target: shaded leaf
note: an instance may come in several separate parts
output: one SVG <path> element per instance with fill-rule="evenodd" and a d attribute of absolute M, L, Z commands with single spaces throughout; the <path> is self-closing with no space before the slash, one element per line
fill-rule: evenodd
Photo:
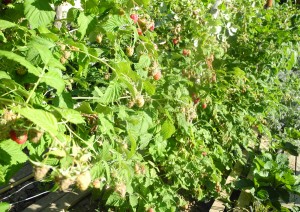
<path fill-rule="evenodd" d="M 44 1 L 45 0 L 25 0 L 24 3 L 24 10 L 25 16 L 28 20 L 32 28 L 37 28 L 41 26 L 45 26 L 49 24 L 54 21 L 55 13 L 49 3 Z"/>
<path fill-rule="evenodd" d="M 171 137 L 176 131 L 176 129 L 172 122 L 168 120 L 166 120 L 163 124 L 161 130 L 161 132 L 160 133 L 164 140 L 165 140 Z"/>
<path fill-rule="evenodd" d="M 57 94 L 60 95 L 63 91 L 65 87 L 65 83 L 63 79 L 62 80 L 62 75 L 60 70 L 56 69 L 51 69 L 53 70 L 50 70 L 42 76 L 41 82 L 45 82 L 48 85 L 56 89 L 57 90 Z"/>
<path fill-rule="evenodd" d="M 6 58 L 14 61 L 19 63 L 21 65 L 27 68 L 29 73 L 31 73 L 35 75 L 35 76 L 39 76 L 40 72 L 41 73 L 40 69 L 39 69 L 34 66 L 23 57 L 16 54 L 12 52 L 0 50 L 0 56 L 6 57 Z"/>
<path fill-rule="evenodd" d="M 15 107 L 13 110 L 19 113 L 23 116 L 28 119 L 41 128 L 46 131 L 53 135 L 57 135 L 58 133 L 58 124 L 56 119 L 55 116 L 50 113 L 40 109 L 26 108 L 20 108 Z"/>

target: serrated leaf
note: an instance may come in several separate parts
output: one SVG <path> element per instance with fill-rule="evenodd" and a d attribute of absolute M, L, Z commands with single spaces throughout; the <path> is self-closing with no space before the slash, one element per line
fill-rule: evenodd
<path fill-rule="evenodd" d="M 55 44 L 48 40 L 43 38 L 37 37 L 34 38 L 34 39 L 29 42 L 28 47 L 30 48 L 28 52 L 28 58 L 36 57 L 37 56 L 36 54 L 38 51 L 38 54 L 42 60 L 45 65 L 50 66 L 54 68 L 58 68 L 64 70 L 65 70 L 65 67 L 55 58 L 54 58 L 52 53 L 49 49 L 49 48 L 53 48 L 55 45 Z"/>
<path fill-rule="evenodd" d="M 148 81 L 144 81 L 143 83 L 143 87 L 144 89 L 150 96 L 155 94 L 156 90 L 156 89 L 155 85 L 154 85 Z"/>
<path fill-rule="evenodd" d="M 121 206 L 124 200 L 121 196 L 116 193 L 114 193 L 110 195 L 106 202 L 107 205 L 114 206 Z"/>
<path fill-rule="evenodd" d="M 122 16 L 117 15 L 113 15 L 112 18 L 111 16 L 105 24 L 104 22 L 103 29 L 108 32 L 113 32 L 117 30 L 123 26 L 125 26 L 127 24 L 124 18 L 122 18 Z"/>
<path fill-rule="evenodd" d="M 115 69 L 116 74 L 120 77 L 126 78 L 130 78 L 131 80 L 135 82 L 139 80 L 140 80 L 140 78 L 136 72 L 132 71 L 130 62 L 126 61 L 120 61 L 122 62 L 114 63 L 113 66 Z"/>
<path fill-rule="evenodd" d="M 113 102 L 119 99 L 121 94 L 121 89 L 120 85 L 116 82 L 115 81 L 111 81 L 110 84 L 105 91 L 104 95 L 101 97 L 100 102 L 106 104 L 112 103 Z"/>
<path fill-rule="evenodd" d="M 43 46 L 44 46 L 44 48 L 50 49 L 55 47 L 56 45 L 53 41 L 42 37 L 36 36 L 35 38 L 34 36 L 30 42 L 31 43 L 37 44 Z"/>
<path fill-rule="evenodd" d="M 82 102 L 81 104 L 80 102 L 80 106 L 76 108 L 76 110 L 81 112 L 84 113 L 88 114 L 92 114 L 94 113 L 91 107 L 90 103 L 86 102 Z"/>
<path fill-rule="evenodd" d="M 49 61 L 52 59 L 53 59 L 53 57 L 52 52 L 48 49 L 40 45 L 36 44 L 35 43 L 34 47 L 38 52 L 44 64 L 48 66 Z"/>
<path fill-rule="evenodd" d="M 50 113 L 40 109 L 26 108 L 18 108 L 16 107 L 12 109 L 15 111 L 31 121 L 42 129 L 48 132 L 54 136 L 58 134 L 58 123 L 55 117 L 55 116 Z"/>
<path fill-rule="evenodd" d="M 141 136 L 143 136 L 148 130 L 152 125 L 152 119 L 147 113 L 143 112 L 139 112 L 136 116 L 130 116 L 128 119 L 127 130 L 131 132 L 132 134 L 136 134 L 136 137 L 140 135 Z"/>
<path fill-rule="evenodd" d="M 43 159 L 43 163 L 46 165 L 55 166 L 61 161 L 57 158 L 49 157 L 46 157 L 44 161 Z"/>
<path fill-rule="evenodd" d="M 48 85 L 56 89 L 57 90 L 57 94 L 60 95 L 63 91 L 65 87 L 65 83 L 63 79 L 62 80 L 62 75 L 60 70 L 56 69 L 50 69 L 49 71 L 42 76 L 41 82 L 45 82 Z"/>
<path fill-rule="evenodd" d="M 73 124 L 78 124 L 85 123 L 85 121 L 83 117 L 82 118 L 81 113 L 75 110 L 71 109 L 63 109 L 55 108 L 55 110 L 59 112 L 64 119 L 68 122 L 75 123 Z"/>
<path fill-rule="evenodd" d="M 176 131 L 176 129 L 172 122 L 168 120 L 166 120 L 163 124 L 161 130 L 161 132 L 160 133 L 163 139 L 164 140 L 165 140 L 171 137 Z"/>
<path fill-rule="evenodd" d="M 83 13 L 85 12 L 81 12 L 79 16 L 77 21 L 79 26 L 78 31 L 80 34 L 80 39 L 81 39 L 85 36 L 87 29 L 89 25 L 93 19 L 95 17 L 88 15 L 90 16 L 87 16 Z"/>
<path fill-rule="evenodd" d="M 25 0 L 24 3 L 24 12 L 25 16 L 29 22 L 32 29 L 33 28 L 34 29 L 39 27 L 41 26 L 45 26 L 49 24 L 54 21 L 55 13 L 49 3 L 44 1 L 45 0 Z"/>
<path fill-rule="evenodd" d="M 129 198 L 129 202 L 132 208 L 135 208 L 138 204 L 138 196 L 134 195 L 130 195 Z"/>
<path fill-rule="evenodd" d="M 96 163 L 95 163 L 91 169 L 91 173 L 92 179 L 96 179 L 102 177 L 103 177 L 105 169 L 104 170 L 103 162 L 101 161 Z"/>
<path fill-rule="evenodd" d="M 98 0 L 87 0 L 85 3 L 85 10 L 87 13 L 91 13 L 98 14 L 99 10 L 98 9 L 98 2 L 99 4 Z"/>
<path fill-rule="evenodd" d="M 140 59 L 139 57 L 139 61 L 136 65 L 135 63 L 135 68 L 138 69 L 148 68 L 151 64 L 151 60 L 148 55 L 141 55 Z"/>
<path fill-rule="evenodd" d="M 46 153 L 46 155 L 50 155 L 55 156 L 59 158 L 63 158 L 66 157 L 66 152 L 63 150 L 58 149 L 56 150 L 50 151 Z"/>
<path fill-rule="evenodd" d="M 0 50 L 0 56 L 6 57 L 6 58 L 14 61 L 19 63 L 21 65 L 27 68 L 29 73 L 31 73 L 35 75 L 35 76 L 39 76 L 41 72 L 39 69 L 34 66 L 23 57 L 12 52 Z"/>
<path fill-rule="evenodd" d="M 267 200 L 269 198 L 269 194 L 266 190 L 262 189 L 258 191 L 256 195 L 257 195 L 257 197 L 261 200 Z"/>
<path fill-rule="evenodd" d="M 11 140 L 0 141 L 0 150 L 2 150 L 2 151 L 7 153 L 5 154 L 1 154 L 1 160 L 4 160 L 10 165 L 21 163 L 25 163 L 28 159 L 27 155 L 23 152 L 19 144 Z M 6 158 L 3 157 L 6 155 Z"/>

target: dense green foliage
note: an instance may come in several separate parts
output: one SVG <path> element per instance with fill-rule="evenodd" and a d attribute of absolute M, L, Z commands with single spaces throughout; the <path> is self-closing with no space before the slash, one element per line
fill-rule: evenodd
<path fill-rule="evenodd" d="M 18 0 L 11 4 L 0 6 L 0 111 L 2 116 L 0 126 L 0 185 L 5 183 L 28 159 L 35 165 L 35 178 L 57 182 L 54 189 L 67 190 L 73 183 L 81 190 L 93 187 L 107 207 L 143 211 L 153 208 L 158 211 L 174 211 L 189 204 L 191 199 L 204 200 L 219 197 L 221 192 L 233 187 L 225 184 L 226 177 L 237 160 L 246 165 L 246 153 L 256 154 L 253 165 L 256 176 L 251 184 L 255 198 L 269 205 L 267 191 L 262 188 L 266 171 L 275 169 L 269 177 L 288 174 L 290 181 L 282 181 L 276 177 L 275 190 L 280 182 L 286 185 L 275 191 L 300 193 L 300 179 L 292 174 L 287 166 L 280 170 L 281 163 L 286 164 L 286 156 L 280 154 L 275 157 L 279 149 L 298 156 L 300 135 L 299 110 L 300 84 L 299 80 L 300 12 L 291 4 L 277 5 L 268 11 L 263 8 L 264 3 L 252 0 L 225 1 L 215 9 L 211 9 L 216 1 L 185 0 L 177 1 L 135 0 L 81 0 L 82 9 L 71 8 L 65 19 L 55 21 L 55 12 L 53 5 L 58 5 L 63 1 L 53 0 Z M 260 149 L 262 134 L 269 146 L 266 150 Z M 271 207 L 281 208 L 279 203 L 271 200 Z M 269 180 L 267 186 L 274 186 Z"/>

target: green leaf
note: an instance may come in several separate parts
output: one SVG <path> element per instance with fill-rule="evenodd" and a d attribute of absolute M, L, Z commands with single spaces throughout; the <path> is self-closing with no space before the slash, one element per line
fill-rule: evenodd
<path fill-rule="evenodd" d="M 297 51 L 292 51 L 290 58 L 287 62 L 286 68 L 287 70 L 291 70 L 294 66 L 297 61 L 298 55 Z"/>
<path fill-rule="evenodd" d="M 81 112 L 84 113 L 88 114 L 92 114 L 94 113 L 91 107 L 90 103 L 86 102 L 82 102 L 81 104 L 80 102 L 80 106 L 76 108 L 76 110 Z"/>
<path fill-rule="evenodd" d="M 40 109 L 26 108 L 20 108 L 15 107 L 13 110 L 19 113 L 23 116 L 31 121 L 38 126 L 44 130 L 48 132 L 54 136 L 58 134 L 58 123 L 55 117 L 55 116 L 50 113 Z"/>
<path fill-rule="evenodd" d="M 56 96 L 53 101 L 53 105 L 60 108 L 73 108 L 74 104 L 74 100 L 73 102 L 71 94 L 66 92 L 62 92 L 62 94 L 60 95 L 56 95 Z"/>
<path fill-rule="evenodd" d="M 24 10 L 25 16 L 27 19 L 30 25 L 33 29 L 37 28 L 41 26 L 45 26 L 49 24 L 54 21 L 55 13 L 50 5 L 47 1 L 41 0 L 25 0 L 24 3 Z"/>
<path fill-rule="evenodd" d="M 1 30 L 0 32 L 0 41 L 4 43 L 8 42 L 7 41 L 6 37 L 5 36 Z"/>
<path fill-rule="evenodd" d="M 85 121 L 83 117 L 82 118 L 81 113 L 75 110 L 71 109 L 63 109 L 55 108 L 55 110 L 59 112 L 64 119 L 68 122 L 70 122 L 76 124 L 80 124 L 85 123 Z"/>
<path fill-rule="evenodd" d="M 65 70 L 65 67 L 55 58 L 54 58 L 53 54 L 50 50 L 50 48 L 52 48 L 56 46 L 55 43 L 52 42 L 47 39 L 45 39 L 40 37 L 36 37 L 30 41 L 28 45 L 29 49 L 30 48 L 28 52 L 28 58 L 36 57 L 37 56 L 36 53 L 40 56 L 44 64 L 52 68 L 58 68 L 62 70 Z M 31 52 L 31 56 L 30 54 Z"/>
<path fill-rule="evenodd" d="M 11 78 L 6 72 L 2 71 L 0 71 L 0 79 L 11 79 Z"/>
<path fill-rule="evenodd" d="M 138 69 L 148 68 L 151 64 L 151 61 L 148 55 L 142 55 L 139 59 L 139 61 L 136 65 L 135 63 L 135 68 Z"/>
<path fill-rule="evenodd" d="M 144 81 L 143 83 L 143 87 L 144 89 L 150 96 L 155 94 L 156 88 L 153 84 L 148 81 Z"/>
<path fill-rule="evenodd" d="M 129 198 L 129 202 L 132 208 L 135 208 L 138 204 L 138 196 L 134 195 L 130 195 Z"/>
<path fill-rule="evenodd" d="M 146 148 L 151 140 L 153 136 L 153 135 L 149 133 L 147 133 L 143 134 L 141 137 L 140 135 L 140 140 L 139 144 L 140 142 L 139 149 L 140 149 L 142 150 Z"/>
<path fill-rule="evenodd" d="M 1 164 L 7 164 L 12 165 L 14 164 L 25 163 L 28 159 L 27 155 L 24 153 L 23 152 L 20 145 L 13 141 L 9 139 L 10 140 L 5 140 L 0 142 L 1 158 Z"/>
<path fill-rule="evenodd" d="M 31 73 L 35 75 L 35 76 L 39 76 L 41 72 L 39 69 L 34 66 L 23 57 L 16 54 L 12 52 L 0 50 L 0 56 L 6 57 L 6 58 L 14 61 L 19 63 L 21 65 L 27 68 L 29 73 Z"/>
<path fill-rule="evenodd" d="M 293 190 L 291 191 L 298 195 L 300 195 L 300 184 L 292 186 L 291 190 Z"/>
<path fill-rule="evenodd" d="M 0 30 L 2 30 L 13 27 L 18 26 L 16 24 L 5 20 L 0 20 Z"/>
<path fill-rule="evenodd" d="M 130 159 L 135 153 L 137 148 L 136 138 L 135 140 L 134 135 L 133 137 L 129 131 L 128 133 L 128 137 L 130 141 L 131 145 L 130 146 L 130 153 L 126 156 Z"/>
<path fill-rule="evenodd" d="M 269 199 L 269 194 L 266 190 L 260 189 L 262 190 L 259 190 L 256 194 L 259 199 L 264 201 L 265 200 Z"/>
<path fill-rule="evenodd" d="M 127 24 L 128 24 L 122 16 L 117 15 L 113 15 L 113 16 L 109 18 L 107 22 L 103 25 L 103 29 L 108 32 L 113 32 L 117 30 L 119 30 L 119 28 L 121 28 Z"/>
<path fill-rule="evenodd" d="M 114 193 L 110 195 L 106 202 L 107 205 L 114 206 L 121 206 L 124 201 L 124 200 L 121 196 L 116 193 Z"/>
<path fill-rule="evenodd" d="M 57 90 L 57 94 L 60 95 L 63 91 L 65 87 L 65 83 L 63 79 L 62 80 L 62 75 L 60 70 L 58 69 L 50 69 L 49 71 L 42 76 L 41 82 L 45 82 L 48 85 L 56 89 Z"/>
<path fill-rule="evenodd" d="M 165 140 L 171 137 L 176 131 L 176 129 L 172 122 L 168 120 L 166 120 L 163 124 L 161 130 L 161 132 L 160 133 L 164 140 Z"/>
<path fill-rule="evenodd" d="M 84 5 L 86 7 L 84 7 L 86 12 L 88 13 L 92 13 L 97 14 L 99 10 L 98 9 L 98 5 L 99 1 L 97 0 L 87 0 Z"/>
<path fill-rule="evenodd" d="M 238 67 L 234 67 L 233 70 L 233 74 L 237 76 L 237 77 L 241 77 L 241 78 L 245 77 L 245 72 L 243 71 Z"/>
<path fill-rule="evenodd" d="M 138 136 L 142 136 L 146 133 L 147 133 L 149 128 L 152 127 L 153 123 L 152 124 L 152 119 L 147 113 L 143 112 L 139 112 L 138 114 L 134 116 L 130 116 L 127 121 L 128 121 L 127 126 L 127 130 L 134 134 Z"/>
<path fill-rule="evenodd" d="M 79 16 L 77 21 L 79 26 L 78 33 L 79 31 L 80 36 L 79 36 L 81 40 L 85 35 L 87 30 L 87 29 L 89 25 L 93 19 L 94 17 L 90 15 L 88 16 L 85 15 L 84 12 L 81 12 Z"/>
<path fill-rule="evenodd" d="M 0 76 L 0 79 L 2 86 L 6 86 L 4 87 L 11 89 L 9 90 L 14 90 L 15 93 L 26 98 L 28 98 L 29 94 L 29 93 L 24 87 L 13 80 L 5 78 L 1 78 Z"/>
<path fill-rule="evenodd" d="M 130 62 L 126 61 L 121 61 L 117 63 L 112 64 L 115 69 L 116 74 L 120 77 L 127 78 L 131 79 L 132 81 L 137 82 L 140 78 L 136 72 L 132 71 Z"/>
<path fill-rule="evenodd" d="M 4 212 L 8 212 L 10 210 L 11 206 L 9 203 L 5 202 L 0 202 L 0 211 Z"/>
<path fill-rule="evenodd" d="M 96 163 L 95 163 L 91 169 L 91 173 L 92 179 L 96 179 L 104 176 L 105 168 L 104 170 L 103 162 L 101 161 Z"/>
<path fill-rule="evenodd" d="M 65 151 L 63 150 L 58 149 L 56 150 L 50 151 L 46 153 L 46 155 L 50 155 L 55 156 L 59 158 L 65 158 L 67 156 Z"/>
<path fill-rule="evenodd" d="M 120 98 L 121 92 L 121 88 L 119 84 L 120 83 L 114 82 L 116 81 L 111 81 L 110 84 L 105 91 L 104 95 L 101 97 L 100 102 L 104 104 L 107 104 L 112 103 Z"/>
<path fill-rule="evenodd" d="M 45 48 L 50 49 L 56 47 L 56 44 L 51 40 L 37 36 L 35 38 L 34 36 L 30 42 L 30 44 L 35 45 L 43 46 Z"/>
<path fill-rule="evenodd" d="M 149 6 L 150 2 L 150 0 L 137 0 L 135 1 L 138 5 L 146 7 Z"/>

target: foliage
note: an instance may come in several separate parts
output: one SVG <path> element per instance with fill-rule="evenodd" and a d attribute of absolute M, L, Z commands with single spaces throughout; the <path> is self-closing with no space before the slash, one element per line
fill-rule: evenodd
<path fill-rule="evenodd" d="M 283 200 L 284 202 L 288 203 L 290 198 L 290 194 L 300 194 L 300 185 L 299 176 L 295 176 L 291 169 L 289 167 L 289 163 L 288 158 L 286 154 L 277 154 L 277 156 L 273 155 L 269 153 L 265 153 L 265 154 L 255 157 L 254 162 L 253 176 L 253 180 L 247 179 L 242 179 L 236 182 L 236 187 L 240 189 L 243 188 L 251 188 L 250 191 L 255 198 L 259 201 L 268 204 L 277 210 L 281 210 L 281 206 L 279 200 Z"/>
<path fill-rule="evenodd" d="M 190 199 L 204 200 L 218 197 L 223 190 L 229 189 L 224 180 L 235 161 L 246 162 L 243 151 L 253 152 L 260 144 L 257 133 L 265 135 L 272 142 L 271 149 L 284 149 L 296 155 L 300 152 L 293 148 L 299 144 L 299 79 L 295 70 L 299 69 L 299 12 L 291 5 L 277 6 L 270 10 L 263 9 L 263 4 L 256 1 L 225 1 L 216 8 L 211 9 L 215 1 L 185 0 L 179 1 L 133 0 L 81 0 L 82 8 L 73 8 L 69 10 L 65 19 L 55 21 L 54 6 L 61 4 L 60 0 L 20 0 L 0 7 L 0 110 L 2 117 L 0 125 L 0 151 L 6 156 L 0 159 L 0 184 L 5 184 L 27 159 L 34 163 L 37 178 L 56 182 L 56 189 L 66 190 L 75 183 L 81 191 L 90 186 L 101 196 L 107 207 L 143 211 L 154 208 L 158 211 L 174 211 L 187 205 Z M 271 153 L 265 162 L 259 155 L 255 162 L 258 174 L 263 166 L 260 162 L 271 164 L 274 176 L 279 171 Z M 28 142 L 19 145 L 10 139 L 10 130 L 28 136 Z M 260 188 L 261 179 L 257 177 L 253 187 Z M 289 169 L 279 173 L 291 175 Z M 260 191 L 255 190 L 257 197 Z"/>

